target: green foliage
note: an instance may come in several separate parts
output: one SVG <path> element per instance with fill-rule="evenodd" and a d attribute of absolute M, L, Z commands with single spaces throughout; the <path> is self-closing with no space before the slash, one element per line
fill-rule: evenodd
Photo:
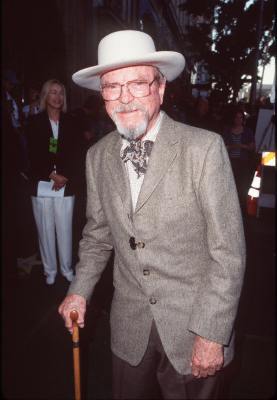
<path fill-rule="evenodd" d="M 178 6 L 197 22 L 188 27 L 187 33 L 184 37 L 184 46 L 190 59 L 189 65 L 193 65 L 197 61 L 202 60 L 205 64 L 216 89 L 222 92 L 226 97 L 235 99 L 242 85 L 256 74 L 256 54 L 259 20 L 261 16 L 261 0 L 212 0 L 188 0 Z M 263 7 L 261 33 L 259 44 L 259 65 L 266 65 L 275 53 L 274 22 L 274 0 L 264 0 Z"/>

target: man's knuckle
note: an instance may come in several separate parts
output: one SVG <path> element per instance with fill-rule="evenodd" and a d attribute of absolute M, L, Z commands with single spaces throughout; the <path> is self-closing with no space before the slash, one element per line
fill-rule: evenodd
<path fill-rule="evenodd" d="M 195 366 L 200 366 L 201 365 L 201 361 L 195 357 L 193 357 L 192 362 Z"/>
<path fill-rule="evenodd" d="M 201 366 L 204 370 L 206 370 L 211 367 L 209 363 L 207 362 L 203 362 Z"/>

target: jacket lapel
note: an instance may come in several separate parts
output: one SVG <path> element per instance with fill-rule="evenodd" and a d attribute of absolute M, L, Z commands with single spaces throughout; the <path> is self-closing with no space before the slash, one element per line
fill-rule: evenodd
<path fill-rule="evenodd" d="M 172 120 L 165 114 L 163 117 L 161 128 L 158 134 L 149 160 L 149 164 L 143 182 L 136 206 L 135 212 L 138 212 L 140 208 L 144 205 L 155 189 L 160 181 L 163 177 L 175 158 L 176 157 L 178 146 L 177 148 L 178 139 L 175 134 L 174 125 L 174 121 Z"/>
<path fill-rule="evenodd" d="M 128 214 L 132 215 L 132 202 L 131 195 L 130 186 L 126 170 L 121 158 L 120 157 L 120 153 L 122 142 L 119 133 L 115 131 L 112 133 L 113 137 L 107 149 L 107 162 L 112 181 L 114 185 L 114 190 L 117 191 Z"/>
<path fill-rule="evenodd" d="M 45 138 L 47 138 L 47 139 L 49 143 L 49 138 L 53 135 L 52 130 L 51 124 L 47 112 L 43 111 L 45 112 L 41 112 L 40 116 L 42 121 L 41 125 L 45 128 L 43 130 Z"/>

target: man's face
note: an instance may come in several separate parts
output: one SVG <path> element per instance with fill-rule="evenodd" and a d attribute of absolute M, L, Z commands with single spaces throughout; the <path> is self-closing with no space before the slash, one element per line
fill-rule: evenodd
<path fill-rule="evenodd" d="M 114 83 L 124 84 L 133 81 L 145 81 L 150 83 L 154 81 L 150 87 L 148 96 L 137 98 L 130 93 L 126 85 L 122 86 L 120 99 L 105 101 L 106 110 L 109 115 L 116 125 L 118 131 L 129 140 L 136 139 L 146 134 L 153 126 L 157 118 L 163 98 L 165 87 L 165 81 L 159 82 L 159 79 L 155 80 L 153 79 L 159 76 L 156 68 L 151 66 L 132 66 L 118 69 L 104 74 L 101 78 L 101 86 Z"/>

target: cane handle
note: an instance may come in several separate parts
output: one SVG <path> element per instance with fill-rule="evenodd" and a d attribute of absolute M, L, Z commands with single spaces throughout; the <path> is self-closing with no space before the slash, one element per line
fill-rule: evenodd
<path fill-rule="evenodd" d="M 73 322 L 77 323 L 78 317 L 78 312 L 76 310 L 72 310 L 70 313 L 70 317 L 73 323 L 75 323 Z"/>
<path fill-rule="evenodd" d="M 77 322 L 78 318 L 78 312 L 76 310 L 74 310 L 70 312 L 70 317 L 72 321 L 73 328 L 73 332 L 72 339 L 75 344 L 75 347 L 79 346 L 79 327 Z"/>

